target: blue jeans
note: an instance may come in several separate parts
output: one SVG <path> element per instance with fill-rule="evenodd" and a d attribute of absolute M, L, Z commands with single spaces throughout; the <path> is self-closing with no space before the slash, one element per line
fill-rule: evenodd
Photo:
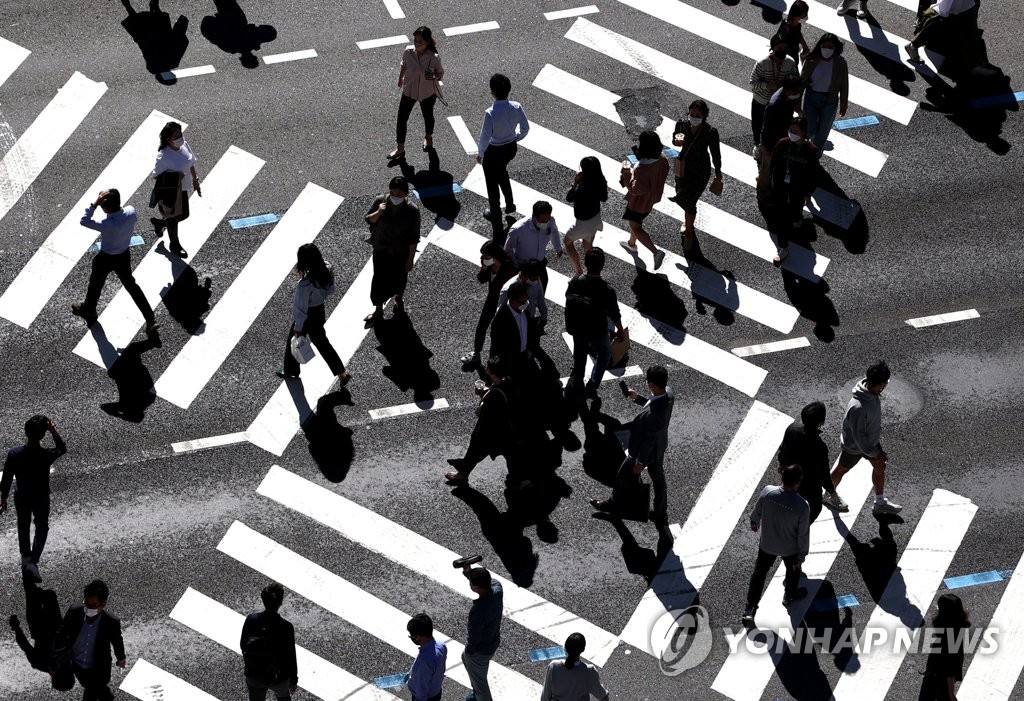
<path fill-rule="evenodd" d="M 587 384 L 593 387 L 599 387 L 604 374 L 607 369 L 611 359 L 611 340 L 607 333 L 593 339 L 588 340 L 578 336 L 573 336 L 573 366 L 571 375 L 574 386 L 579 387 L 582 383 L 587 357 L 592 351 L 596 357 L 591 376 Z"/>
<path fill-rule="evenodd" d="M 820 153 L 823 149 L 838 109 L 838 97 L 832 97 L 829 93 L 817 92 L 808 89 L 805 94 L 803 103 L 805 116 L 808 123 L 807 137 L 814 143 Z"/>

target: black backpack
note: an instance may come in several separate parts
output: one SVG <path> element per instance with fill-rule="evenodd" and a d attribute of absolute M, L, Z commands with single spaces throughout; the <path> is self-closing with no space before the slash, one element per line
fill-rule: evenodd
<path fill-rule="evenodd" d="M 599 300 L 591 298 L 590 294 L 597 285 L 587 280 L 587 275 L 579 275 L 571 280 L 567 288 L 564 317 L 567 331 L 572 336 L 580 335 L 586 338 L 596 338 L 606 331 L 607 327 L 606 313 Z"/>
<path fill-rule="evenodd" d="M 264 682 L 278 682 L 280 669 L 275 653 L 270 630 L 267 623 L 261 623 L 258 628 L 244 639 L 242 645 L 242 651 L 245 675 Z"/>

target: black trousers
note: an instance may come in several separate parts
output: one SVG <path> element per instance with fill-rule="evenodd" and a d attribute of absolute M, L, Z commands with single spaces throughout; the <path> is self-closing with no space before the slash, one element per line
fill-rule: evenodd
<path fill-rule="evenodd" d="M 761 104 L 756 100 L 752 100 L 751 107 L 751 120 L 753 140 L 755 146 L 760 145 L 761 134 L 765 112 L 768 105 Z"/>
<path fill-rule="evenodd" d="M 391 297 L 403 295 L 407 285 L 408 277 L 406 266 L 408 259 L 407 253 L 397 256 L 390 254 L 386 251 L 376 251 L 372 253 L 373 269 L 370 293 L 371 303 L 377 306 L 383 306 Z"/>
<path fill-rule="evenodd" d="M 474 340 L 474 352 L 478 355 L 482 353 L 483 347 L 488 334 L 491 323 L 493 321 L 497 308 L 500 292 L 491 293 L 489 292 L 484 302 L 476 328 Z"/>
<path fill-rule="evenodd" d="M 74 675 L 83 688 L 82 701 L 112 701 L 114 697 L 109 687 L 109 670 L 84 669 L 74 664 L 73 669 Z M 108 672 L 105 676 L 102 671 Z"/>
<path fill-rule="evenodd" d="M 303 329 L 318 352 L 323 358 L 334 375 L 339 375 L 345 372 L 345 366 L 327 336 L 324 328 L 326 320 L 324 305 L 309 307 L 307 311 L 307 316 Z M 291 339 L 294 333 L 294 321 L 290 327 L 284 353 L 283 370 L 285 374 L 296 375 L 300 373 L 301 364 L 295 359 L 290 350 Z"/>
<path fill-rule="evenodd" d="M 403 94 L 400 101 L 397 118 L 396 133 L 396 143 L 401 144 L 405 143 L 407 132 L 407 124 L 412 111 L 416 103 L 415 99 Z M 434 108 L 436 101 L 436 95 L 420 101 L 420 106 L 424 121 L 425 135 L 432 136 L 435 127 Z"/>
<path fill-rule="evenodd" d="M 504 196 L 507 205 L 512 205 L 514 200 L 507 168 L 509 163 L 513 160 L 517 152 L 517 142 L 501 145 L 490 145 L 483 154 L 482 161 L 489 206 L 491 211 L 494 240 L 500 244 L 504 244 L 505 237 L 499 197 Z"/>
<path fill-rule="evenodd" d="M 779 557 L 759 549 L 754 571 L 750 579 L 747 597 L 747 608 L 753 608 L 757 606 L 762 597 L 766 579 L 771 568 Z M 797 554 L 782 557 L 783 563 L 786 569 L 784 581 L 785 593 L 791 594 L 796 592 L 799 579 L 799 572 L 796 568 L 799 563 Z"/>
<path fill-rule="evenodd" d="M 90 312 L 95 312 L 98 301 L 107 277 L 111 272 L 115 273 L 141 312 L 147 323 L 152 322 L 155 318 L 153 310 L 132 274 L 130 250 L 117 254 L 109 254 L 101 252 L 94 257 L 86 296 L 83 306 Z"/>
<path fill-rule="evenodd" d="M 183 191 L 181 199 L 182 203 L 182 213 L 176 217 L 168 218 L 162 221 L 166 228 L 170 245 L 173 247 L 180 247 L 180 242 L 178 234 L 178 224 L 188 218 L 190 214 L 188 193 Z"/>
<path fill-rule="evenodd" d="M 49 493 L 32 499 L 22 495 L 17 490 L 14 495 L 14 500 L 17 519 L 17 528 L 20 552 L 23 557 L 29 557 L 31 562 L 38 564 L 48 536 L 48 521 L 50 510 L 50 498 Z M 30 538 L 30 524 L 35 520 L 35 534 L 34 543 Z"/>

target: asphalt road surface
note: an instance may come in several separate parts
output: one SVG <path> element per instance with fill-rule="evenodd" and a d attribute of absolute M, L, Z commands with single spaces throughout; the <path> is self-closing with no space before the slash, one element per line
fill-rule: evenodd
<path fill-rule="evenodd" d="M 122 4 L 6 1 L 0 16 L 0 323 L 0 435 L 6 447 L 21 443 L 23 421 L 36 412 L 50 415 L 70 447 L 53 471 L 51 530 L 39 569 L 64 608 L 97 576 L 107 581 L 125 632 L 129 666 L 112 674 L 119 699 L 240 699 L 245 694 L 238 640 L 240 615 L 259 608 L 259 589 L 274 578 L 289 590 L 283 609 L 302 647 L 298 698 L 409 698 L 404 687 L 378 691 L 372 680 L 406 671 L 416 651 L 403 629 L 408 616 L 425 610 L 451 642 L 445 699 L 467 692 L 458 654 L 472 595 L 449 561 L 476 552 L 506 583 L 506 615 L 490 678 L 497 700 L 538 698 L 545 667 L 528 653 L 561 644 L 572 629 L 588 632 L 588 654 L 615 699 L 916 699 L 925 655 L 893 650 L 892 637 L 912 635 L 950 585 L 962 597 L 976 629 L 998 628 L 998 650 L 968 654 L 959 699 L 1019 699 L 1024 601 L 1021 585 L 1021 325 L 1024 319 L 1019 213 L 1022 132 L 1017 102 L 971 106 L 993 81 L 977 74 L 959 81 L 893 60 L 913 26 L 912 1 L 869 0 L 870 23 L 839 19 L 831 6 L 813 4 L 805 36 L 839 33 L 855 83 L 848 118 L 875 116 L 878 122 L 843 130 L 823 162 L 831 180 L 781 272 L 755 202 L 746 91 L 753 58 L 765 50 L 781 5 L 709 0 L 601 0 L 586 14 L 548 18 L 545 13 L 581 7 L 567 1 L 390 2 L 170 2 L 130 17 Z M 641 130 L 680 116 L 695 97 L 706 99 L 726 150 L 724 194 L 706 194 L 697 226 L 701 257 L 685 262 L 677 236 L 681 211 L 668 202 L 648 219 L 653 238 L 671 254 L 654 276 L 621 256 L 620 196 L 613 191 L 597 241 L 612 255 L 605 271 L 632 323 L 631 369 L 666 364 L 676 399 L 666 460 L 672 544 L 650 524 L 595 519 L 589 505 L 617 457 L 614 438 L 573 423 L 580 450 L 538 449 L 536 460 L 561 464 L 526 497 L 505 494 L 503 460 L 481 464 L 467 489 L 444 485 L 445 459 L 461 455 L 474 422 L 473 375 L 460 370 L 483 301 L 473 254 L 489 231 L 474 157 L 453 126 L 462 123 L 475 138 L 496 71 L 507 73 L 534 126 L 510 169 L 524 212 L 537 194 L 560 203 L 582 153 L 622 160 Z M 745 518 L 760 486 L 776 481 L 773 454 L 784 427 L 812 399 L 825 401 L 832 460 L 850 388 L 879 357 L 889 362 L 894 379 L 883 395 L 883 442 L 890 457 L 886 492 L 905 509 L 894 523 L 873 518 L 865 466 L 850 473 L 839 490 L 853 506 L 841 521 L 826 510 L 813 529 L 807 573 L 815 599 L 784 613 L 770 588 L 758 625 L 891 638 L 872 650 L 822 646 L 774 655 L 748 653 L 739 618 L 758 543 Z M 69 311 L 88 283 L 91 233 L 79 227 L 80 205 L 100 187 L 119 187 L 146 221 L 149 172 L 161 123 L 183 121 L 205 185 L 181 231 L 187 262 L 176 261 L 143 225 L 132 261 L 162 325 L 158 342 L 146 338 L 130 301 L 111 277 L 93 331 Z M 421 116 L 410 118 L 408 169 L 423 197 L 423 236 L 406 298 L 407 315 L 366 330 L 369 248 L 362 216 L 399 167 L 390 168 L 400 51 L 420 24 L 433 28 L 447 72 L 435 132 L 436 164 L 420 151 Z M 329 330 L 354 379 L 339 393 L 319 358 L 289 385 L 276 378 L 290 315 L 295 247 L 313 239 L 336 268 L 339 292 L 328 301 Z M 996 93 L 1019 91 L 1021 20 L 1010 0 L 986 0 L 979 14 L 989 61 L 1011 78 Z M 0 641 L 0 697 L 27 700 L 58 698 L 6 633 Z M 13 508 L 0 517 L 0 614 L 25 616 Z M 543 344 L 564 376 L 571 366 L 559 296 L 570 263 L 549 251 L 551 317 Z M 625 422 L 635 411 L 610 380 L 601 387 L 604 414 Z M 907 320 L 970 310 L 956 321 L 918 327 Z M 234 229 L 228 222 L 262 215 L 267 222 Z M 791 339 L 790 348 L 732 351 Z M 948 578 L 992 572 L 968 587 Z M 749 648 L 772 642 L 764 631 L 750 634 Z M 399 36 L 371 49 L 358 43 Z"/>

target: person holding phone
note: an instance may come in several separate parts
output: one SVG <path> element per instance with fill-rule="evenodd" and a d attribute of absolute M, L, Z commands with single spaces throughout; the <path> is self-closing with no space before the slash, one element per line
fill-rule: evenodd
<path fill-rule="evenodd" d="M 423 116 L 425 133 L 423 141 L 423 150 L 428 151 L 432 146 L 432 136 L 435 124 L 434 109 L 438 94 L 436 83 L 444 77 L 444 71 L 431 30 L 425 26 L 420 26 L 414 32 L 413 45 L 406 48 L 402 55 L 398 84 L 402 89 L 396 124 L 396 147 L 388 155 L 388 160 L 395 160 L 404 157 L 408 121 L 414 106 L 418 103 Z"/>

